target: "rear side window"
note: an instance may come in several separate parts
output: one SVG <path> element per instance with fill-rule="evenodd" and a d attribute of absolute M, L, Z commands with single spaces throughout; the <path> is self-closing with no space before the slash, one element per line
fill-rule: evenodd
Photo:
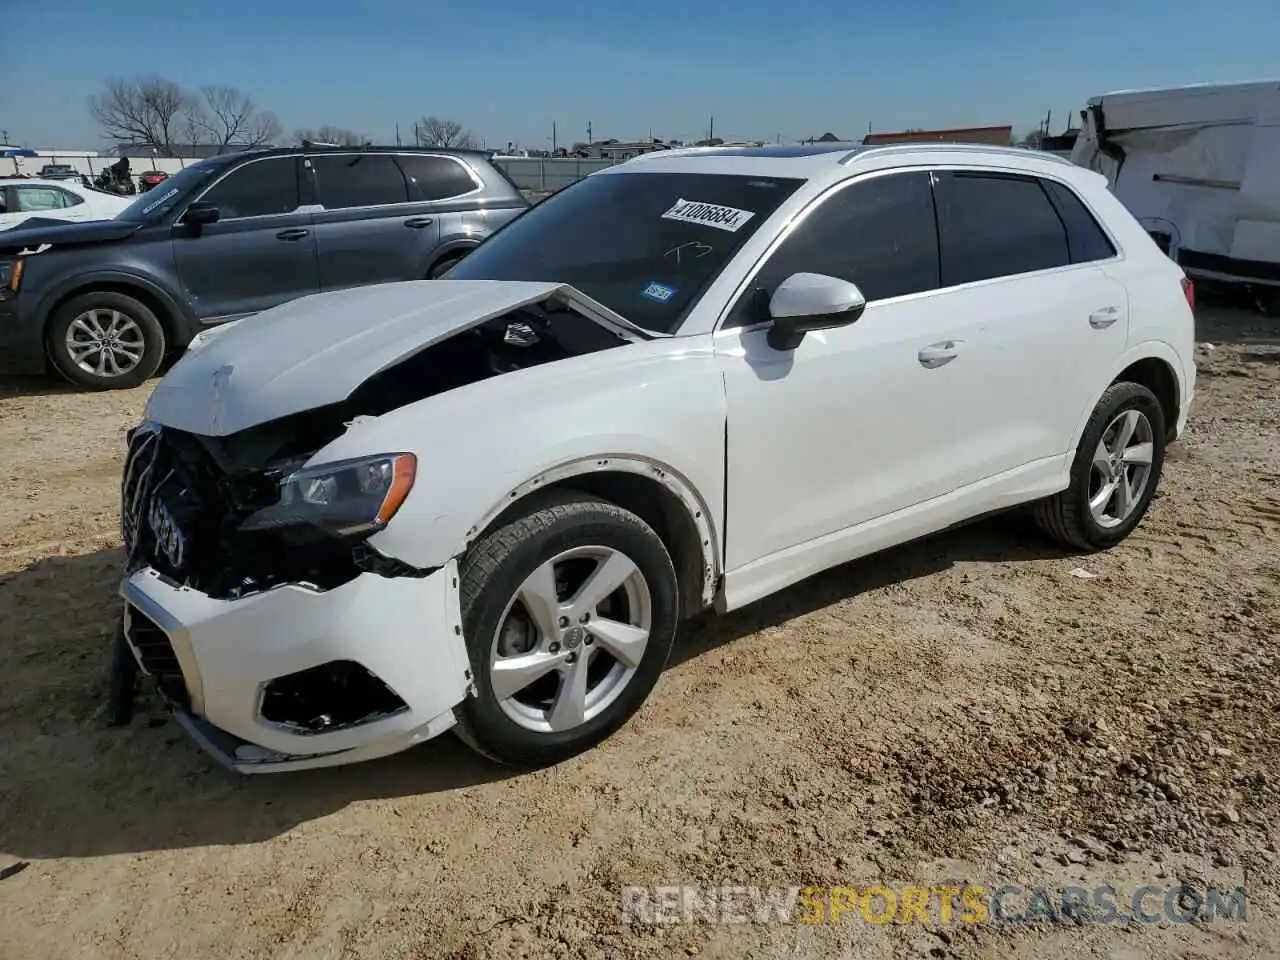
<path fill-rule="evenodd" d="M 285 214 L 296 210 L 300 203 L 296 159 L 291 156 L 254 161 L 236 169 L 199 198 L 219 207 L 220 220 Z"/>
<path fill-rule="evenodd" d="M 408 182 L 411 199 L 429 201 L 448 199 L 470 193 L 478 188 L 476 182 L 460 162 L 446 157 L 418 155 L 400 155 L 395 158 Z"/>
<path fill-rule="evenodd" d="M 38 212 L 63 208 L 68 205 L 62 200 L 66 192 L 56 188 L 39 186 L 20 186 L 15 188 L 18 212 Z"/>
<path fill-rule="evenodd" d="M 326 209 L 337 209 L 407 203 L 409 196 L 406 180 L 395 160 L 390 155 L 335 155 L 311 157 L 311 162 L 316 174 L 320 202 Z"/>
<path fill-rule="evenodd" d="M 930 177 L 925 171 L 875 177 L 851 185 L 822 200 L 798 225 L 766 263 L 748 295 L 748 301 L 762 289 L 770 294 L 784 279 L 797 272 L 811 272 L 844 279 L 857 284 L 869 302 L 938 288 L 939 281 L 939 252 Z M 736 326 L 755 322 L 754 305 L 747 301 L 735 311 L 728 325 Z"/>
<path fill-rule="evenodd" d="M 1065 185 L 1052 181 L 1042 180 L 1042 184 L 1066 228 L 1070 255 L 1073 264 L 1108 259 L 1116 254 L 1115 248 L 1093 216 L 1071 189 Z"/>
<path fill-rule="evenodd" d="M 1062 220 L 1035 178 L 954 173 L 940 174 L 937 201 L 943 287 L 1026 273 L 1067 265 L 1072 263 Z"/>

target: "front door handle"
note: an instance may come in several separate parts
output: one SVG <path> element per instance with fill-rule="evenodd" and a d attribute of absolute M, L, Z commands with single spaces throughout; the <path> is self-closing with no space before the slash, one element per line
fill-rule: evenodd
<path fill-rule="evenodd" d="M 404 221 L 404 226 L 414 229 L 421 229 L 430 225 L 435 221 L 430 217 L 415 217 Z"/>
<path fill-rule="evenodd" d="M 1089 318 L 1090 325 L 1096 329 L 1104 329 L 1114 324 L 1120 317 L 1120 308 L 1115 306 L 1111 306 L 1097 310 L 1090 315 Z"/>
<path fill-rule="evenodd" d="M 276 234 L 277 239 L 288 241 L 294 241 L 304 238 L 310 234 L 310 230 L 301 228 L 293 228 L 281 231 Z"/>
<path fill-rule="evenodd" d="M 918 359 L 921 365 L 928 369 L 934 369 L 942 366 L 954 359 L 958 354 L 962 341 L 949 340 L 930 345 L 921 349 L 918 354 Z"/>

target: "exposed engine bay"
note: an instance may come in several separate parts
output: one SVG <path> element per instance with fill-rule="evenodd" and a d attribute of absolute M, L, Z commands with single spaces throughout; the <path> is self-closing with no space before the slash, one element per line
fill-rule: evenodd
<path fill-rule="evenodd" d="M 392 576 L 424 576 L 428 574 L 381 555 L 358 538 L 345 538 L 308 524 L 281 525 L 266 529 L 243 529 L 248 518 L 281 500 L 282 484 L 318 450 L 342 434 L 356 417 L 379 416 L 408 405 L 479 381 L 555 361 L 624 345 L 629 341 L 564 305 L 552 301 L 522 307 L 446 338 L 369 378 L 343 401 L 294 414 L 223 437 L 208 437 L 147 424 L 131 433 L 122 489 L 122 523 L 130 570 L 149 564 L 167 579 L 219 598 L 237 598 L 285 583 L 302 583 L 319 590 L 331 589 L 366 571 Z"/>

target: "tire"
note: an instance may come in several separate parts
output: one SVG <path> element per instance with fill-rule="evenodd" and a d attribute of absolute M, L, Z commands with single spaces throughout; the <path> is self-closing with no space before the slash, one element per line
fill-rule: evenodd
<path fill-rule="evenodd" d="M 621 727 L 638 709 L 657 682 L 673 646 L 679 611 L 678 583 L 671 559 L 659 536 L 639 517 L 613 504 L 578 493 L 552 493 L 481 540 L 465 555 L 460 572 L 463 627 L 477 693 L 459 705 L 456 733 L 478 752 L 500 763 L 535 767 L 556 763 L 596 745 Z M 583 628 L 575 610 L 563 608 L 573 619 L 558 619 L 553 611 L 540 619 L 559 630 L 540 631 L 518 593 L 534 572 L 550 570 L 566 582 L 556 584 L 561 605 L 578 586 L 576 575 L 602 570 L 606 560 L 614 564 L 609 571 L 629 569 L 617 556 L 633 565 L 635 572 L 590 613 Z M 506 698 L 494 691 L 500 651 L 509 656 L 539 657 L 541 667 L 554 660 L 559 664 L 523 688 L 499 675 Z M 648 640 L 638 656 L 632 649 L 629 664 L 614 656 L 618 636 L 638 636 L 619 632 L 623 620 L 642 625 L 648 620 Z M 569 697 L 572 679 L 580 679 L 586 692 L 582 698 Z M 604 636 L 605 623 L 614 639 Z M 587 707 L 575 713 L 573 703 Z"/>
<path fill-rule="evenodd" d="M 66 379 L 80 386 L 96 390 L 125 389 L 140 385 L 157 371 L 165 356 L 166 340 L 163 328 L 155 314 L 144 304 L 130 296 L 110 291 L 98 291 L 75 296 L 56 311 L 46 330 L 46 347 L 53 366 Z M 82 366 L 72 354 L 68 341 L 69 334 L 86 345 L 93 341 L 92 331 L 95 324 L 99 331 L 109 333 L 114 322 L 119 349 L 110 353 L 112 360 L 104 361 L 102 374 Z M 97 367 L 101 351 L 81 356 L 90 367 Z M 110 362 L 115 362 L 119 373 L 110 373 Z M 136 360 L 126 367 L 123 362 L 136 354 Z M 84 319 L 92 313 L 93 319 Z"/>
<path fill-rule="evenodd" d="M 134 695 L 138 672 L 137 664 L 125 638 L 123 624 L 118 627 L 112 647 L 108 672 L 108 725 L 115 727 L 129 725 L 134 711 Z"/>
<path fill-rule="evenodd" d="M 448 256 L 435 264 L 428 270 L 427 279 L 438 279 L 465 257 L 465 253 Z"/>
<path fill-rule="evenodd" d="M 1165 418 L 1159 401 L 1147 387 L 1131 382 L 1119 382 L 1109 387 L 1097 404 L 1085 428 L 1072 465 L 1069 488 L 1035 504 L 1033 514 L 1036 524 L 1051 537 L 1068 546 L 1087 551 L 1106 549 L 1124 540 L 1144 517 L 1161 477 L 1167 440 Z M 1106 470 L 1116 470 L 1117 462 L 1095 468 L 1095 456 L 1105 436 L 1112 442 L 1119 418 L 1124 417 L 1133 424 L 1135 413 L 1139 419 L 1128 449 L 1139 450 L 1138 443 L 1150 443 L 1150 462 L 1140 491 L 1126 512 L 1119 498 L 1106 501 L 1101 518 L 1090 505 L 1091 494 L 1098 493 L 1109 481 Z M 1133 458 L 1124 467 L 1132 489 L 1137 480 Z"/>

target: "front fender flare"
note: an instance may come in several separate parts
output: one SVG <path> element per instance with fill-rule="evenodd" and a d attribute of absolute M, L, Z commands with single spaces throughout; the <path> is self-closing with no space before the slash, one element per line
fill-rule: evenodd
<path fill-rule="evenodd" d="M 678 499 L 698 534 L 703 559 L 702 606 L 709 606 L 713 600 L 721 572 L 717 534 L 708 505 L 687 478 L 670 466 L 651 459 L 629 455 L 600 455 L 574 459 L 545 470 L 512 488 L 489 508 L 467 531 L 464 540 L 455 548 L 454 555 L 459 557 L 508 508 L 530 494 L 566 480 L 595 473 L 626 473 L 645 477 L 657 481 Z"/>

